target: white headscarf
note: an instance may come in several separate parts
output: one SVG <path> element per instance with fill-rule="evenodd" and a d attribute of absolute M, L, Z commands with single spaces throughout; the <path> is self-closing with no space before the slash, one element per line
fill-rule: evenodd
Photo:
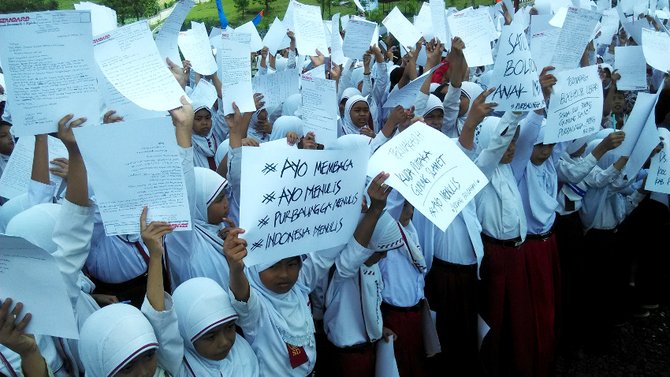
<path fill-rule="evenodd" d="M 303 126 L 303 121 L 299 117 L 293 116 L 281 116 L 274 122 L 272 132 L 270 136 L 270 141 L 278 140 L 287 137 L 288 132 L 295 132 L 299 137 L 304 135 Z"/>
<path fill-rule="evenodd" d="M 266 302 L 265 308 L 266 308 L 271 322 L 278 331 L 283 341 L 288 344 L 299 347 L 309 346 L 311 347 L 315 345 L 315 330 L 312 315 L 308 303 L 308 299 L 307 292 L 310 290 L 298 280 L 289 292 L 282 294 L 276 293 L 265 287 L 259 276 L 261 272 L 273 266 L 273 263 L 259 264 L 246 269 L 250 285 L 260 297 L 260 299 Z"/>
<path fill-rule="evenodd" d="M 538 222 L 542 224 L 548 224 L 553 223 L 555 216 L 555 212 L 559 205 L 558 201 L 556 200 L 558 188 L 557 172 L 551 156 L 540 165 L 536 165 L 528 161 L 524 177 L 527 189 L 528 202 L 530 213 L 528 215 L 533 217 Z M 540 128 L 534 145 L 543 144 L 546 126 Z"/>
<path fill-rule="evenodd" d="M 86 321 L 80 331 L 79 352 L 86 371 L 86 377 L 107 377 L 115 374 L 140 354 L 152 349 L 157 349 L 159 345 L 156 336 L 150 323 L 138 309 L 130 305 L 124 304 L 113 304 L 105 307 L 92 314 Z"/>
<path fill-rule="evenodd" d="M 349 87 L 344 90 L 340 98 L 340 103 L 344 100 L 348 100 L 350 98 L 355 95 L 359 95 L 362 96 L 361 92 L 356 88 L 352 87 Z"/>
<path fill-rule="evenodd" d="M 360 127 L 356 126 L 353 122 L 350 112 L 354 105 L 359 102 L 364 102 L 369 105 L 366 99 L 359 95 L 353 95 L 347 100 L 344 111 L 344 116 L 343 121 L 342 128 L 339 136 L 351 134 L 360 134 Z M 368 126 L 372 128 L 372 124 Z"/>
<path fill-rule="evenodd" d="M 218 251 L 222 252 L 223 241 L 218 235 L 220 228 L 220 224 L 209 224 L 208 221 L 207 209 L 222 192 L 226 187 L 228 183 L 226 179 L 222 177 L 217 173 L 211 170 L 203 168 L 194 167 L 195 177 L 195 204 L 196 208 L 194 221 L 195 229 L 202 238 Z"/>
<path fill-rule="evenodd" d="M 211 279 L 203 277 L 196 277 L 186 281 L 176 288 L 173 295 L 173 304 L 178 320 L 179 331 L 184 341 L 185 347 L 185 357 L 192 372 L 197 376 L 210 376 L 215 375 L 235 377 L 243 377 L 257 374 L 258 363 L 250 347 L 243 338 L 236 334 L 234 343 L 225 359 L 221 360 L 209 360 L 199 355 L 194 346 L 194 342 L 211 330 L 223 324 L 236 320 L 238 315 L 232 306 L 227 292 L 217 283 Z"/>
<path fill-rule="evenodd" d="M 24 193 L 17 196 L 7 201 L 4 205 L 0 206 L 0 233 L 5 233 L 7 225 L 12 219 L 15 216 L 19 213 L 29 208 L 31 204 L 29 199 L 28 193 Z"/>
<path fill-rule="evenodd" d="M 230 150 L 230 148 L 229 139 L 225 139 L 217 148 L 217 150 L 215 154 L 215 160 L 218 168 L 225 156 L 227 156 Z"/>
<path fill-rule="evenodd" d="M 350 77 L 352 87 L 353 87 L 358 90 L 358 86 L 364 79 L 364 68 L 360 67 L 353 70 Z"/>
<path fill-rule="evenodd" d="M 463 115 L 458 118 L 458 134 L 460 135 L 465 121 L 474 103 L 474 101 L 484 90 L 480 85 L 473 82 L 463 81 L 461 88 L 461 95 L 469 99 L 469 105 L 467 111 Z"/>
<path fill-rule="evenodd" d="M 424 117 L 434 110 L 438 109 L 443 110 L 443 104 L 441 100 L 436 96 L 432 94 L 430 94 L 426 103 L 426 106 L 421 115 Z"/>
<path fill-rule="evenodd" d="M 295 93 L 286 98 L 282 105 L 282 109 L 281 114 L 283 116 L 300 116 L 299 111 L 301 107 L 302 103 L 302 95 L 299 93 Z"/>

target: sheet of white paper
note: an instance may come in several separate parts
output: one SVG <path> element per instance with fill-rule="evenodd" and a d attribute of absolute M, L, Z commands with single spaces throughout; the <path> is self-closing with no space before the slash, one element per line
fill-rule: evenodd
<path fill-rule="evenodd" d="M 324 65 L 322 65 L 311 69 L 303 74 L 305 77 L 310 78 L 315 78 L 326 79 L 325 68 L 324 70 Z"/>
<path fill-rule="evenodd" d="M 312 131 L 315 133 L 317 142 L 326 145 L 332 144 L 337 138 L 337 121 L 338 117 L 337 92 L 335 81 L 322 78 L 309 77 L 303 74 L 301 81 L 302 105 L 301 111 L 305 132 Z"/>
<path fill-rule="evenodd" d="M 441 66 L 440 64 L 413 80 L 402 88 L 395 87 L 388 96 L 383 106 L 385 108 L 393 108 L 399 105 L 406 109 L 408 109 L 415 104 L 416 97 L 419 92 L 421 87 L 429 75 L 432 75 L 435 70 Z"/>
<path fill-rule="evenodd" d="M 650 114 L 653 116 L 653 110 L 656 96 L 654 94 L 639 92 L 635 104 L 629 116 L 626 120 L 622 129 L 625 133 L 625 137 L 623 143 L 613 151 L 620 156 L 630 156 L 642 132 L 645 127 Z"/>
<path fill-rule="evenodd" d="M 281 43 L 286 35 L 287 29 L 280 19 L 275 18 L 264 38 L 262 42 L 264 46 L 268 47 L 269 53 L 275 55 L 280 48 Z"/>
<path fill-rule="evenodd" d="M 386 183 L 395 189 L 419 211 L 439 228 L 444 231 L 467 204 L 488 182 L 487 178 L 450 138 L 422 122 L 418 122 L 396 136 L 378 149 L 370 159 L 368 167 L 368 176 L 375 177 L 381 170 L 391 174 Z"/>
<path fill-rule="evenodd" d="M 7 103 L 11 103 L 12 131 L 16 136 L 21 136 L 48 133 L 57 131 L 57 122 L 65 115 L 72 112 L 78 117 L 84 116 L 90 119 L 97 119 L 100 108 L 95 63 L 93 55 L 90 11 L 61 11 L 12 14 L 1 15 L 4 22 L 0 23 L 0 54 L 6 82 Z"/>
<path fill-rule="evenodd" d="M 146 21 L 141 21 L 119 28 L 97 38 L 93 41 L 96 62 L 104 75 L 120 93 L 139 106 L 148 110 L 161 111 L 173 109 L 181 106 L 180 98 L 186 94 L 167 67 L 166 63 L 161 59 Z"/>
<path fill-rule="evenodd" d="M 216 89 L 214 85 L 203 78 L 201 78 L 196 86 L 190 95 L 191 102 L 194 110 L 201 106 L 206 106 L 211 109 L 218 97 Z"/>
<path fill-rule="evenodd" d="M 291 31 L 295 31 L 293 16 L 294 0 L 289 0 L 289 3 L 285 12 L 284 17 L 282 20 L 283 23 L 286 28 Z"/>
<path fill-rule="evenodd" d="M 366 11 L 365 10 L 365 9 L 362 5 L 359 0 L 354 0 L 354 2 L 357 8 L 362 12 Z"/>
<path fill-rule="evenodd" d="M 232 103 L 235 102 L 241 113 L 248 112 L 253 112 L 256 110 L 253 95 L 251 77 L 251 65 L 248 47 L 233 40 L 223 40 L 222 46 L 217 56 L 219 67 L 218 73 L 221 79 L 223 96 L 222 100 L 225 114 L 230 114 L 234 112 Z"/>
<path fill-rule="evenodd" d="M 328 51 L 325 35 L 322 24 L 321 12 L 319 6 L 308 5 L 297 2 L 292 2 L 293 6 L 293 20 L 295 31 L 296 47 L 300 54 L 305 55 L 316 56 L 316 50 L 325 55 Z"/>
<path fill-rule="evenodd" d="M 545 132 L 544 143 L 548 144 L 577 139 L 598 132 L 601 128 L 601 123 L 603 108 L 603 94 L 601 82 L 596 65 L 577 69 L 559 72 L 555 75 L 557 79 L 549 105 Z"/>
<path fill-rule="evenodd" d="M 343 47 L 343 41 L 341 36 L 339 32 L 339 23 L 340 17 L 338 12 L 337 14 L 333 15 L 332 20 L 333 29 L 338 32 L 331 32 L 331 61 L 337 64 L 345 64 L 348 59 L 344 56 Z"/>
<path fill-rule="evenodd" d="M 174 8 L 155 36 L 155 42 L 163 62 L 167 57 L 174 63 L 181 66 L 182 64 L 178 46 L 178 36 L 185 19 L 191 9 L 196 4 L 191 0 L 178 0 Z"/>
<path fill-rule="evenodd" d="M 619 47 L 615 47 L 615 68 L 622 77 L 617 82 L 617 90 L 631 91 L 644 90 L 647 88 L 646 71 L 646 62 L 639 57 L 643 56 L 642 46 L 632 46 Z"/>
<path fill-rule="evenodd" d="M 443 42 L 450 40 L 450 33 L 448 29 L 445 11 L 445 4 L 444 0 L 431 0 L 430 5 L 431 25 L 433 30 L 434 36 L 439 40 Z"/>
<path fill-rule="evenodd" d="M 413 24 L 418 31 L 422 34 L 425 40 L 431 40 L 434 36 L 434 31 L 432 23 L 432 18 L 431 9 L 429 3 L 423 2 L 418 14 L 414 17 Z M 445 19 L 446 21 L 446 15 L 444 15 Z"/>
<path fill-rule="evenodd" d="M 666 72 L 670 70 L 670 61 L 666 52 L 670 51 L 670 37 L 667 33 L 661 32 L 657 32 L 646 29 L 642 29 L 642 45 L 645 58 L 648 64 L 659 71 Z"/>
<path fill-rule="evenodd" d="M 399 373 L 395 357 L 394 350 L 393 337 L 390 337 L 389 341 L 387 342 L 383 339 L 376 343 L 375 377 L 399 377 Z"/>
<path fill-rule="evenodd" d="M 0 196 L 9 199 L 27 192 L 30 184 L 32 167 L 34 152 L 34 136 L 25 136 L 20 138 L 13 151 L 7 164 L 4 169 L 0 178 Z M 64 145 L 59 139 L 49 136 L 48 139 L 49 161 L 59 158 L 68 158 L 68 153 Z M 61 177 L 50 173 L 50 180 L 52 185 L 59 187 L 62 181 Z"/>
<path fill-rule="evenodd" d="M 609 44 L 611 41 L 613 36 L 617 33 L 619 26 L 619 17 L 616 9 L 608 9 L 603 11 L 603 16 L 601 20 L 600 36 L 595 40 L 600 44 Z"/>
<path fill-rule="evenodd" d="M 116 11 L 103 5 L 99 5 L 91 2 L 82 2 L 74 5 L 75 10 L 90 10 L 92 22 L 92 35 L 98 35 L 117 28 L 117 15 Z"/>
<path fill-rule="evenodd" d="M 348 151 L 347 155 L 338 151 L 321 151 L 294 149 L 278 150 L 269 154 L 261 148 L 243 148 L 241 185 L 248 188 L 241 194 L 240 213 L 240 227 L 247 230 L 242 236 L 248 243 L 248 254 L 245 258 L 245 265 L 249 266 L 261 263 L 276 261 L 288 257 L 318 251 L 345 244 L 350 240 L 358 222 L 369 152 L 366 148 Z"/>
<path fill-rule="evenodd" d="M 650 191 L 668 194 L 670 194 L 670 131 L 660 126 L 658 129 L 659 136 L 663 139 L 663 150 L 657 154 L 652 158 L 648 176 L 646 182 L 645 189 Z"/>
<path fill-rule="evenodd" d="M 167 111 L 154 111 L 145 109 L 139 106 L 121 94 L 99 70 L 98 78 L 99 78 L 100 91 L 105 109 L 101 115 L 110 110 L 116 111 L 116 115 L 121 117 L 126 121 L 152 118 L 168 116 L 169 115 Z"/>
<path fill-rule="evenodd" d="M 253 92 L 263 94 L 266 108 L 277 108 L 291 95 L 299 92 L 299 76 L 298 69 L 287 69 L 289 70 L 279 71 L 272 74 L 255 76 L 252 80 Z"/>
<path fill-rule="evenodd" d="M 344 39 L 342 48 L 345 57 L 361 60 L 366 51 L 368 51 L 370 47 L 370 43 L 373 37 L 376 26 L 376 23 L 360 19 L 351 19 L 348 24 L 348 27 Z"/>
<path fill-rule="evenodd" d="M 497 89 L 488 97 L 487 102 L 494 102 L 498 104 L 496 109 L 502 111 L 506 110 L 521 111 L 526 111 L 544 108 L 545 103 L 539 80 L 539 70 L 532 57 L 525 33 L 521 24 L 513 22 L 512 24 L 504 26 L 501 37 L 502 43 L 499 47 L 491 85 Z"/>
<path fill-rule="evenodd" d="M 414 26 L 400 11 L 396 6 L 384 19 L 382 22 L 387 29 L 399 42 L 403 46 L 407 48 L 410 47 L 414 47 L 417 41 L 421 40 L 421 32 L 417 30 Z"/>
<path fill-rule="evenodd" d="M 550 27 L 548 29 L 535 33 L 534 31 L 531 35 L 531 55 L 536 65 L 540 71 L 545 67 L 550 66 L 552 57 L 556 47 L 560 33 L 560 28 Z"/>
<path fill-rule="evenodd" d="M 659 144 L 660 140 L 655 121 L 655 116 L 654 109 L 660 93 L 654 94 L 648 94 L 652 97 L 652 109 L 647 117 L 630 154 L 627 162 L 622 171 L 622 177 L 632 179 L 636 176 L 647 160 L 655 147 Z M 624 124 L 623 131 L 626 132 L 626 139 L 630 135 L 626 131 L 626 124 Z M 648 93 L 638 92 L 638 101 L 641 94 L 646 94 Z"/>
<path fill-rule="evenodd" d="M 452 36 L 454 37 L 458 36 L 462 39 L 466 46 L 463 53 L 469 66 L 474 67 L 490 65 L 494 63 L 491 49 L 490 36 L 486 22 L 487 20 L 480 17 L 480 13 L 470 10 L 464 10 L 464 11 L 453 13 L 448 18 L 449 29 Z"/>
<path fill-rule="evenodd" d="M 260 36 L 256 27 L 251 20 L 235 29 L 236 34 L 238 32 L 246 33 L 250 34 L 251 39 L 250 44 L 251 51 L 257 51 L 263 49 L 263 42 Z M 286 32 L 283 33 L 286 34 Z"/>
<path fill-rule="evenodd" d="M 212 53 L 211 44 L 204 24 L 193 21 L 191 23 L 191 29 L 184 33 L 178 34 L 178 43 L 185 59 L 190 61 L 192 69 L 196 72 L 206 76 L 215 73 L 217 69 L 216 62 Z"/>
<path fill-rule="evenodd" d="M 170 118 L 157 118 L 145 120 L 101 125 L 91 125 L 73 129 L 86 165 L 107 236 L 139 233 L 139 217 L 145 205 L 149 208 L 147 222 L 156 221 L 164 221 L 170 223 L 176 231 L 190 230 L 192 226 L 185 183 L 173 126 Z"/>
<path fill-rule="evenodd" d="M 26 333 L 52 336 L 73 339 L 79 339 L 79 334 L 72 306 L 68 296 L 66 285 L 53 257 L 46 251 L 39 248 L 22 238 L 0 235 L 0 298 L 12 298 L 14 303 L 22 302 L 24 307 L 22 313 L 32 313 L 32 318 L 26 329 Z"/>
<path fill-rule="evenodd" d="M 601 16 L 599 12 L 578 8 L 570 7 L 562 27 L 552 59 L 551 65 L 555 67 L 557 72 L 561 70 L 573 69 L 578 67 L 586 46 L 592 38 L 594 30 Z"/>

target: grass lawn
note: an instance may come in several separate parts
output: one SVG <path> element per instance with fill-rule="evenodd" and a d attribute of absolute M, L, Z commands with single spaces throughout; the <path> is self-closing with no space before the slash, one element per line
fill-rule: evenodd
<path fill-rule="evenodd" d="M 222 0 L 225 14 L 231 26 L 236 27 L 249 21 L 265 6 L 262 0 L 250 0 L 244 16 L 237 10 L 232 0 Z M 204 22 L 208 29 L 219 24 L 218 15 L 215 0 L 205 3 L 197 4 L 191 11 L 183 25 L 183 29 L 188 29 L 191 21 Z M 378 17 L 380 22 L 384 15 L 397 6 L 406 14 L 417 14 L 421 2 L 409 0 L 401 0 L 388 3 L 380 3 L 380 8 L 371 16 L 372 20 Z M 259 31 L 266 30 L 276 17 L 283 18 L 289 0 L 271 0 L 270 5 L 270 11 L 265 14 L 261 23 L 258 27 Z M 353 0 L 332 0 L 332 6 L 323 11 L 324 19 L 329 19 L 334 13 L 347 14 L 358 13 Z M 491 5 L 496 0 L 445 0 L 447 7 L 454 6 L 461 9 L 474 4 L 481 5 Z M 74 9 L 73 4 L 81 0 L 58 0 L 60 9 Z M 305 4 L 320 5 L 319 0 L 298 0 Z M 87 0 L 96 3 L 101 3 L 101 0 Z M 159 0 L 160 4 L 169 0 Z M 339 5 L 342 1 L 345 5 Z"/>

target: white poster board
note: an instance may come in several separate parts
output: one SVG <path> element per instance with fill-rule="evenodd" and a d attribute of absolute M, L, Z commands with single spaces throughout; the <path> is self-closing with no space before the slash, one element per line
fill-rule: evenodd
<path fill-rule="evenodd" d="M 539 79 L 539 71 L 531 55 L 531 51 L 527 41 L 522 25 L 514 23 L 504 26 L 501 37 L 502 44 L 500 45 L 493 73 L 492 86 L 497 89 L 488 97 L 487 102 L 497 102 L 496 110 L 501 111 L 509 110 L 518 111 L 526 111 L 544 108 L 545 103 Z"/>
<path fill-rule="evenodd" d="M 601 124 L 603 108 L 603 94 L 602 85 L 596 65 L 592 66 L 559 72 L 555 74 L 557 82 L 554 86 L 547 115 L 544 143 L 549 144 L 577 139 L 598 132 L 601 128 Z"/>
<path fill-rule="evenodd" d="M 650 191 L 668 194 L 670 194 L 670 131 L 662 127 L 658 129 L 659 135 L 663 140 L 663 150 L 657 154 L 652 158 L 646 183 L 645 189 Z"/>
<path fill-rule="evenodd" d="M 244 264 L 250 266 L 260 263 L 277 261 L 288 257 L 318 251 L 345 244 L 351 239 L 359 219 L 369 152 L 366 148 L 348 151 L 347 155 L 338 151 L 328 151 L 289 149 L 273 149 L 273 153 L 269 153 L 263 148 L 243 148 L 241 186 L 245 187 L 240 200 L 240 227 L 247 231 L 241 236 L 247 241 L 248 254 Z"/>
<path fill-rule="evenodd" d="M 462 210 L 488 182 L 487 178 L 450 138 L 422 122 L 417 122 L 380 147 L 370 159 L 368 167 L 368 176 L 373 177 L 383 171 L 391 174 L 385 182 L 395 189 L 419 211 L 439 228 L 444 231 Z"/>
<path fill-rule="evenodd" d="M 147 222 L 156 221 L 164 221 L 169 223 L 178 231 L 191 229 L 191 218 L 181 160 L 171 119 L 167 117 L 101 125 L 90 125 L 73 129 L 86 166 L 97 204 L 100 210 L 106 235 L 139 234 L 139 217 L 145 205 L 149 208 Z"/>

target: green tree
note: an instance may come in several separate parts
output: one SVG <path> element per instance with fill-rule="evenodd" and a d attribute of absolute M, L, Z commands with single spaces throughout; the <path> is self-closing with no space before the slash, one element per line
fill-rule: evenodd
<path fill-rule="evenodd" d="M 117 12 L 118 19 L 121 24 L 125 24 L 126 20 L 137 20 L 152 16 L 157 13 L 160 8 L 158 4 L 157 0 L 104 0 L 103 3 Z"/>
<path fill-rule="evenodd" d="M 56 0 L 0 0 L 0 13 L 21 12 L 28 12 L 50 10 L 54 10 L 58 9 L 58 4 Z"/>
<path fill-rule="evenodd" d="M 235 8 L 239 11 L 241 16 L 244 17 L 246 13 L 246 11 L 249 5 L 249 0 L 233 0 L 233 1 Z"/>

